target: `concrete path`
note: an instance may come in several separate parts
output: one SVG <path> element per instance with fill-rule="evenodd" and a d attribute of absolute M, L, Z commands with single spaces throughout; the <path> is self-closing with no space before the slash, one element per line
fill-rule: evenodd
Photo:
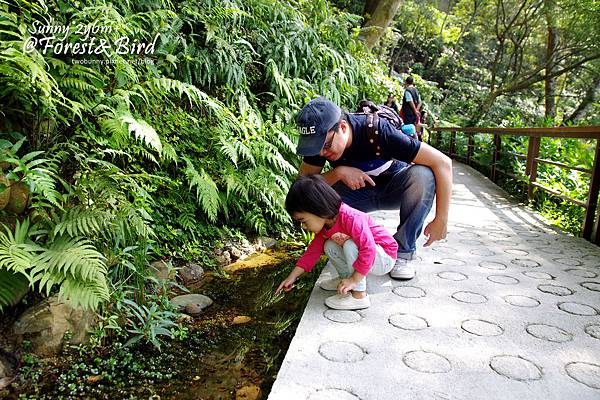
<path fill-rule="evenodd" d="M 404 282 L 392 280 L 387 277 L 369 278 L 368 287 L 372 303 L 370 308 L 359 312 L 329 310 L 323 300 L 331 294 L 315 286 L 309 302 L 269 396 L 269 400 L 363 400 L 410 399 L 427 400 L 464 399 L 557 399 L 600 400 L 600 249 L 581 239 L 557 232 L 546 225 L 539 216 L 509 201 L 506 194 L 479 173 L 455 162 L 453 200 L 447 239 L 428 248 L 420 248 L 416 279 Z M 392 231 L 396 223 L 396 212 L 377 212 L 373 216 Z M 330 278 L 331 271 L 324 271 L 320 279 Z"/>

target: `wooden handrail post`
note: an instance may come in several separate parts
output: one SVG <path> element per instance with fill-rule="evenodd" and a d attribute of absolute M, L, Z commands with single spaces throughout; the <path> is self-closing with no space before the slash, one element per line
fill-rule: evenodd
<path fill-rule="evenodd" d="M 468 133 L 467 156 L 467 165 L 472 166 L 471 159 L 473 155 L 474 143 L 474 134 L 470 133 Z"/>
<path fill-rule="evenodd" d="M 531 200 L 533 197 L 534 186 L 531 184 L 536 181 L 537 177 L 537 162 L 536 160 L 539 156 L 541 138 L 537 136 L 532 136 L 529 140 L 529 146 L 528 150 L 527 163 L 529 171 L 529 181 L 527 195 L 528 200 Z"/>
<path fill-rule="evenodd" d="M 455 154 L 455 149 L 456 135 L 456 131 L 452 131 L 451 133 L 449 149 L 450 157 L 453 158 L 454 158 Z"/>
<path fill-rule="evenodd" d="M 590 186 L 585 217 L 582 232 L 582 237 L 590 241 L 592 238 L 592 233 L 597 205 L 598 197 L 598 193 L 600 189 L 600 140 L 596 139 L 596 149 L 592 173 L 590 180 Z M 600 238 L 598 226 L 596 230 L 595 240 L 597 244 Z"/>
<path fill-rule="evenodd" d="M 526 160 L 526 164 L 525 175 L 529 176 L 531 169 L 531 164 L 532 158 L 533 160 L 532 154 L 534 147 L 533 142 L 535 138 L 536 137 L 530 136 L 528 138 L 527 156 Z"/>
<path fill-rule="evenodd" d="M 497 164 L 500 157 L 501 147 L 501 140 L 500 135 L 496 134 L 494 134 L 494 141 L 495 149 L 493 155 L 493 160 L 491 170 L 491 178 L 493 182 L 497 182 L 496 174 Z"/>

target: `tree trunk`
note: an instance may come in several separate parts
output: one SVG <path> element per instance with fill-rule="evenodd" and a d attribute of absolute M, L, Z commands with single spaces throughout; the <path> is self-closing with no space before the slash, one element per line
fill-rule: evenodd
<path fill-rule="evenodd" d="M 437 2 L 437 6 L 438 10 L 442 11 L 446 13 L 450 13 L 451 7 L 451 0 L 438 0 Z"/>
<path fill-rule="evenodd" d="M 401 0 L 374 0 L 367 3 L 366 8 L 370 7 L 369 3 L 373 3 L 374 8 L 370 14 L 371 16 L 369 20 L 364 24 L 362 35 L 364 39 L 363 39 L 368 49 L 372 49 L 377 44 L 394 17 L 400 5 Z"/>
<path fill-rule="evenodd" d="M 364 12 L 363 10 L 363 15 L 365 18 L 363 25 L 369 20 L 378 6 L 379 4 L 382 0 L 367 0 L 365 3 Z"/>
<path fill-rule="evenodd" d="M 556 116 L 556 78 L 552 73 L 556 66 L 556 54 L 558 39 L 558 31 L 556 17 L 556 0 L 544 0 L 544 8 L 547 27 L 547 42 L 545 62 L 545 69 L 546 73 L 545 84 L 545 117 L 548 119 L 554 120 Z"/>
<path fill-rule="evenodd" d="M 589 86 L 582 101 L 572 114 L 567 118 L 563 122 L 563 124 L 571 123 L 583 118 L 590 109 L 595 100 L 600 96 L 600 74 L 596 74 L 594 77 L 593 83 Z"/>

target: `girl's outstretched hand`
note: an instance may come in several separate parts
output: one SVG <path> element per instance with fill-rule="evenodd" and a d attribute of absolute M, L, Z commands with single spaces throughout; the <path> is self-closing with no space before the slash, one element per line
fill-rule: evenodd
<path fill-rule="evenodd" d="M 289 277 L 289 276 L 284 280 L 282 281 L 278 287 L 275 292 L 275 295 L 278 295 L 283 289 L 286 293 L 293 289 L 293 285 L 297 278 L 295 277 Z"/>
<path fill-rule="evenodd" d="M 275 291 L 275 295 L 277 295 L 283 290 L 286 292 L 292 290 L 294 282 L 304 273 L 303 269 L 297 266 L 296 266 L 285 279 L 281 283 Z"/>

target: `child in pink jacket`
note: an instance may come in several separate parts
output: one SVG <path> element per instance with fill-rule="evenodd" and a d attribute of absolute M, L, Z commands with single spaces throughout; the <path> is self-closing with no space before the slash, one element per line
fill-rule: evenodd
<path fill-rule="evenodd" d="M 344 310 L 364 309 L 370 306 L 370 300 L 366 290 L 366 278 L 367 274 L 384 275 L 391 270 L 395 262 L 398 245 L 392 235 L 379 225 L 375 224 L 370 216 L 343 203 L 337 192 L 326 183 L 320 175 L 312 175 L 299 177 L 292 185 L 286 198 L 286 209 L 293 219 L 300 222 L 303 228 L 315 233 L 315 237 L 286 279 L 277 288 L 276 295 L 282 290 L 287 291 L 291 290 L 296 279 L 304 272 L 310 272 L 323 253 L 328 255 L 331 263 L 338 272 L 339 277 L 321 283 L 320 287 L 325 290 L 337 291 L 337 294 L 326 299 L 325 304 L 330 308 Z"/>

